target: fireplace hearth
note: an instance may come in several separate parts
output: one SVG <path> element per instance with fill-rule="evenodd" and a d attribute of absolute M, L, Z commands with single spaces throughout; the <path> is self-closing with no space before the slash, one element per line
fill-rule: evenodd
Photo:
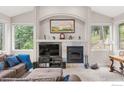
<path fill-rule="evenodd" d="M 67 46 L 67 62 L 70 63 L 83 63 L 83 46 Z"/>

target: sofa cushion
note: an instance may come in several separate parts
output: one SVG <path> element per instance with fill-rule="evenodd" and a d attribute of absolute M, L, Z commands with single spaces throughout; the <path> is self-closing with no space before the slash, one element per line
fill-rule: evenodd
<path fill-rule="evenodd" d="M 64 81 L 64 77 L 62 76 L 60 76 L 56 78 L 56 81 Z"/>
<path fill-rule="evenodd" d="M 12 67 L 20 63 L 16 56 L 9 56 L 8 58 L 7 56 L 7 61 L 9 66 Z"/>
<path fill-rule="evenodd" d="M 3 61 L 6 55 L 2 54 L 0 54 L 0 61 Z"/>
<path fill-rule="evenodd" d="M 25 64 L 23 63 L 21 63 L 15 66 L 10 68 L 11 70 L 15 70 L 17 72 L 15 73 L 20 73 L 21 71 L 25 69 Z"/>
<path fill-rule="evenodd" d="M 0 78 L 11 78 L 15 76 L 16 72 L 13 70 L 4 70 L 0 72 Z"/>
<path fill-rule="evenodd" d="M 4 70 L 4 65 L 5 63 L 4 62 L 0 62 L 0 71 Z"/>
<path fill-rule="evenodd" d="M 23 74 L 24 76 L 24 74 L 27 70 L 25 68 L 25 64 L 23 63 L 21 63 L 15 66 L 10 68 L 10 69 L 15 71 L 16 73 L 17 74 L 13 77 L 17 78 L 21 77 Z"/>

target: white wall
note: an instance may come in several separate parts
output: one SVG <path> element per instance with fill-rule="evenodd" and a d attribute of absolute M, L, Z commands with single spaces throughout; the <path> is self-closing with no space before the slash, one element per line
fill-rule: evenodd
<path fill-rule="evenodd" d="M 123 13 L 119 15 L 115 17 L 114 18 L 114 22 L 120 22 L 124 21 L 124 13 Z"/>
<path fill-rule="evenodd" d="M 112 23 L 112 18 L 98 13 L 91 11 L 90 22 L 93 23 Z"/>
<path fill-rule="evenodd" d="M 10 21 L 10 17 L 9 17 L 5 15 L 0 13 L 0 21 L 7 22 L 9 22 Z"/>
<path fill-rule="evenodd" d="M 39 35 L 39 39 L 44 39 L 44 35 L 48 36 L 47 37 L 47 39 L 53 39 L 52 36 L 55 36 L 57 40 L 58 39 L 60 38 L 60 34 L 58 33 L 59 34 L 55 33 L 50 33 L 50 19 L 74 19 L 75 21 L 75 32 L 73 33 L 65 33 L 65 38 L 68 39 L 69 39 L 69 37 L 70 35 L 74 37 L 75 40 L 78 40 L 78 37 L 81 36 L 81 39 L 84 40 L 85 38 L 85 33 L 84 35 L 85 31 L 85 27 L 84 29 L 85 23 L 77 19 L 71 17 L 55 16 L 57 17 L 52 17 L 47 19 L 40 22 L 40 28 Z"/>
<path fill-rule="evenodd" d="M 42 19 L 47 17 L 51 16 L 55 15 L 54 16 L 58 14 L 62 14 L 60 15 L 65 14 L 72 16 L 70 15 L 82 18 L 82 20 L 86 20 L 87 18 L 88 7 L 86 7 L 78 6 L 80 7 L 76 6 L 58 6 L 60 7 L 54 6 L 47 6 L 49 7 L 45 6 L 43 6 L 39 8 L 39 16 L 38 16 L 41 21 Z"/>
<path fill-rule="evenodd" d="M 34 24 L 35 20 L 34 13 L 34 11 L 29 11 L 31 12 L 23 13 L 23 14 L 12 17 L 11 20 L 12 24 L 15 23 L 27 23 Z"/>
<path fill-rule="evenodd" d="M 4 23 L 5 25 L 5 41 L 4 45 L 5 47 L 4 52 L 6 53 L 10 53 L 11 51 L 10 46 L 11 48 L 11 31 L 10 33 L 11 27 L 11 19 L 7 16 L 0 13 L 0 23 Z"/>

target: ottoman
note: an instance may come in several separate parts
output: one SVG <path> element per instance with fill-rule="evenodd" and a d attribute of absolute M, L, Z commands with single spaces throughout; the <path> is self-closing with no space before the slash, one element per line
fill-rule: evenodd
<path fill-rule="evenodd" d="M 63 73 L 63 70 L 60 68 L 37 68 L 33 70 L 29 75 L 24 78 L 29 79 L 38 79 L 39 80 L 40 79 L 42 81 L 56 81 L 57 77 L 62 77 Z"/>

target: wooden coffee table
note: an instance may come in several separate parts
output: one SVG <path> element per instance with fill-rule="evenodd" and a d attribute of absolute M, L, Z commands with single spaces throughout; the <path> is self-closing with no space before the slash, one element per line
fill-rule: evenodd
<path fill-rule="evenodd" d="M 112 63 L 111 64 L 110 68 L 110 72 L 117 71 L 116 69 L 115 71 L 114 64 L 115 60 L 117 63 L 118 61 L 120 65 L 119 69 L 120 67 L 121 72 L 119 73 L 123 74 L 124 65 L 123 67 L 124 60 L 124 56 L 111 55 L 109 57 Z M 118 70 L 118 72 L 119 72 L 119 71 Z"/>

